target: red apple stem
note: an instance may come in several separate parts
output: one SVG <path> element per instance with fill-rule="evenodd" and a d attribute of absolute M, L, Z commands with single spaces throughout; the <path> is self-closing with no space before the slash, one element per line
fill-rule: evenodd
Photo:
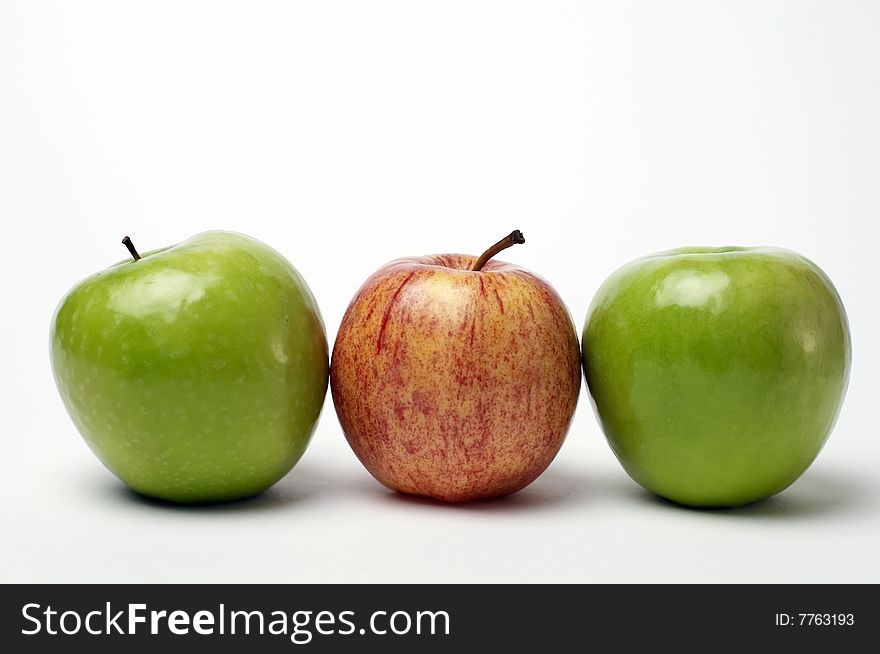
<path fill-rule="evenodd" d="M 135 261 L 141 260 L 141 258 L 129 236 L 125 236 L 122 240 L 122 244 L 124 244 L 128 250 Z"/>
<path fill-rule="evenodd" d="M 480 271 L 487 262 L 494 256 L 500 252 L 516 244 L 522 244 L 526 242 L 523 235 L 519 230 L 515 230 L 507 236 L 503 238 L 486 250 L 475 262 L 471 269 L 473 271 Z"/>

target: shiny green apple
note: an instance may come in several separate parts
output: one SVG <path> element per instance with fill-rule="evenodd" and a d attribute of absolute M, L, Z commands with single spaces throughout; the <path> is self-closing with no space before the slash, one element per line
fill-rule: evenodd
<path fill-rule="evenodd" d="M 620 268 L 602 285 L 591 306 L 584 329 L 582 347 L 585 376 L 598 418 L 612 449 L 629 475 L 648 490 L 680 504 L 699 506 L 738 506 L 771 496 L 794 482 L 816 457 L 834 426 L 847 387 L 851 357 L 850 335 L 844 307 L 831 281 L 815 264 L 794 252 L 770 248 L 682 248 L 645 257 Z"/>
<path fill-rule="evenodd" d="M 58 389 L 73 422 L 97 457 L 126 484 L 139 493 L 175 502 L 207 502 L 237 499 L 261 492 L 287 474 L 305 451 L 322 408 L 328 381 L 328 346 L 319 307 L 303 279 L 285 258 L 261 242 L 233 232 L 207 232 L 171 247 L 140 256 L 128 241 L 133 257 L 79 282 L 60 303 L 51 323 L 51 361 Z"/>

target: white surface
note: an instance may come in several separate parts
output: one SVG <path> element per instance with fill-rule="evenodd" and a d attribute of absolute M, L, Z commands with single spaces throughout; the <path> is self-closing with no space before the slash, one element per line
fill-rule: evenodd
<path fill-rule="evenodd" d="M 873 2 L 509 2 L 66 2 L 4 1 L 0 6 L 0 220 L 3 226 L 2 289 L 2 547 L 0 581 L 880 581 L 880 441 L 875 418 L 880 364 L 876 245 L 880 210 L 880 4 Z M 555 464 L 531 488 L 505 501 L 451 508 L 392 495 L 374 482 L 348 450 L 329 399 L 312 446 L 296 469 L 274 489 L 258 499 L 221 507 L 182 509 L 146 502 L 127 492 L 92 456 L 68 419 L 54 388 L 47 356 L 48 319 L 63 294 L 75 281 L 125 256 L 118 239 L 129 233 L 142 250 L 173 243 L 205 229 L 235 229 L 262 239 L 285 253 L 303 273 L 320 302 L 331 339 L 352 293 L 373 269 L 397 256 L 453 251 L 476 253 L 516 226 L 529 241 L 507 255 L 554 283 L 580 326 L 597 285 L 617 266 L 646 253 L 687 244 L 767 244 L 792 248 L 816 260 L 835 281 L 849 312 L 855 346 L 851 386 L 838 427 L 817 462 L 797 484 L 773 500 L 734 512 L 686 511 L 653 499 L 632 483 L 612 458 L 583 393 L 571 433 Z"/>

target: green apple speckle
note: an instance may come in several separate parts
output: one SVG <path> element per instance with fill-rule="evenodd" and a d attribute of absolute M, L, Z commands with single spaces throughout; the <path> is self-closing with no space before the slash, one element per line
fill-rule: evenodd
<path fill-rule="evenodd" d="M 56 311 L 51 330 L 51 358 L 57 385 L 73 422 L 100 460 L 132 489 L 144 494 L 176 502 L 204 502 L 236 499 L 263 491 L 284 476 L 304 453 L 321 411 L 328 380 L 328 350 L 323 323 L 315 300 L 301 276 L 280 254 L 254 239 L 228 232 L 207 232 L 172 247 L 121 262 L 82 281 L 69 292 Z"/>
<path fill-rule="evenodd" d="M 685 248 L 642 258 L 619 269 L 600 288 L 588 314 L 583 335 L 583 367 L 595 408 L 609 443 L 626 471 L 645 488 L 678 503 L 701 506 L 737 506 L 761 499 L 783 490 L 803 473 L 820 451 L 835 423 L 847 385 L 851 358 L 849 329 L 843 305 L 828 277 L 814 264 L 794 252 L 769 248 Z"/>

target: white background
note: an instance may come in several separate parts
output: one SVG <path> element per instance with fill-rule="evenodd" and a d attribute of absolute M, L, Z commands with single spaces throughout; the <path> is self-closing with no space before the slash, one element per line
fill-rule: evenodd
<path fill-rule="evenodd" d="M 878 389 L 878 214 L 880 210 L 880 3 L 855 1 L 623 2 L 550 1 L 344 2 L 49 2 L 6 0 L 0 5 L 0 220 L 2 224 L 2 411 L 0 581 L 567 581 L 880 581 L 880 440 L 875 419 Z M 79 279 L 126 256 L 119 239 L 129 233 L 142 250 L 168 245 L 207 229 L 232 229 L 255 236 L 282 251 L 303 273 L 320 303 L 331 341 L 352 293 L 375 268 L 397 256 L 457 251 L 475 254 L 515 227 L 524 230 L 528 243 L 504 255 L 540 273 L 556 286 L 580 328 L 595 289 L 612 270 L 634 257 L 680 245 L 778 245 L 802 252 L 820 264 L 836 283 L 849 312 L 855 348 L 850 388 L 837 429 L 817 461 L 799 482 L 773 500 L 735 511 L 692 511 L 655 500 L 627 478 L 603 440 L 584 391 L 566 446 L 544 476 L 522 493 L 501 501 L 452 507 L 396 496 L 375 483 L 346 446 L 329 398 L 311 448 L 289 477 L 257 499 L 224 506 L 176 509 L 131 495 L 90 453 L 65 414 L 50 374 L 47 345 L 50 316 L 65 291 Z"/>

